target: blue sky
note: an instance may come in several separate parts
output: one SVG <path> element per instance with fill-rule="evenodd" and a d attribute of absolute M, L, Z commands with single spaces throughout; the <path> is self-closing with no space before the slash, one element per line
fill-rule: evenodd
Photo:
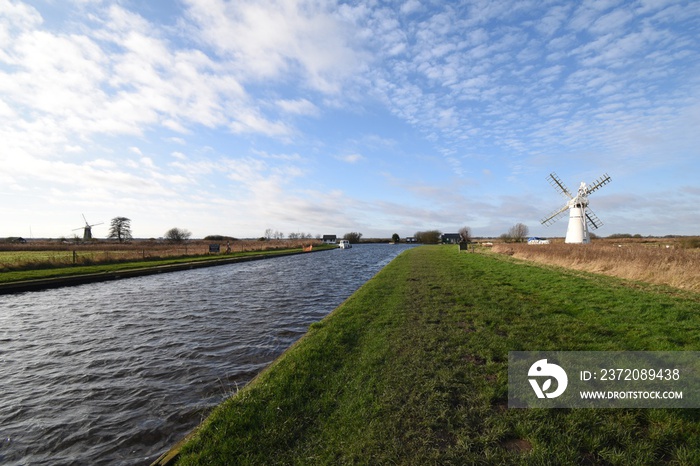
<path fill-rule="evenodd" d="M 597 234 L 700 235 L 700 2 L 663 0 L 533 1 L 370 1 L 344 2 L 309 0 L 251 1 L 244 0 L 116 1 L 0 0 L 0 236 L 71 237 L 86 215 L 97 237 L 105 237 L 112 217 L 129 217 L 135 237 L 160 237 L 171 227 L 187 228 L 196 237 L 217 234 L 258 238 L 269 228 L 285 233 L 338 234 L 357 231 L 368 237 L 406 236 L 430 228 L 453 233 L 466 224 L 476 236 L 497 236 L 522 222 L 537 236 L 565 236 L 566 219 L 546 228 L 539 221 L 565 202 L 549 185 L 545 177 L 555 171 L 571 190 L 608 172 L 613 182 L 590 196 L 592 209 L 603 223 Z"/>

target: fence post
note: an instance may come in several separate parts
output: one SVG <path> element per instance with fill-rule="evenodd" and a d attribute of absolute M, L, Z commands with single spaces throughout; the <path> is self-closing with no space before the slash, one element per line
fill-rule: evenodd
<path fill-rule="evenodd" d="M 75 265 L 77 261 L 77 255 L 75 249 L 73 252 L 73 265 Z"/>

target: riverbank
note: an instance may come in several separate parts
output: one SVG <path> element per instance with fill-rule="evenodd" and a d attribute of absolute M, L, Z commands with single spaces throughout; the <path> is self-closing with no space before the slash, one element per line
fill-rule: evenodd
<path fill-rule="evenodd" d="M 660 242 L 651 243 L 602 241 L 597 240 L 590 244 L 583 245 L 556 243 L 541 245 L 530 245 L 526 243 L 498 243 L 493 246 L 492 251 L 521 259 L 556 266 L 619 277 L 620 278 L 658 284 L 700 293 L 700 249 L 693 247 L 684 248 L 682 244 L 698 244 L 689 239 L 684 242 L 678 241 L 671 244 Z"/>
<path fill-rule="evenodd" d="M 279 249 L 264 251 L 251 251 L 222 255 L 206 255 L 154 260 L 147 260 L 96 265 L 4 272 L 0 274 L 0 295 L 28 291 L 32 291 L 106 281 L 207 267 L 211 267 L 254 260 L 258 260 L 300 254 L 307 252 L 319 252 L 334 249 L 336 246 L 322 245 L 308 251 L 304 251 L 300 249 Z"/>
<path fill-rule="evenodd" d="M 656 287 L 644 287 L 611 277 L 558 270 L 517 262 L 506 256 L 458 253 L 455 247 L 420 247 L 402 253 L 324 320 L 311 326 L 308 333 L 242 390 L 218 407 L 190 438 L 154 464 L 440 464 L 700 464 L 700 418 L 697 410 L 631 409 L 507 409 L 507 351 L 546 350 L 698 350 L 699 295 Z"/>

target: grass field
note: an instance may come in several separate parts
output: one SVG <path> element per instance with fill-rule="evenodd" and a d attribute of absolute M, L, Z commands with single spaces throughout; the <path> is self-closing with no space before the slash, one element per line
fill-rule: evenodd
<path fill-rule="evenodd" d="M 0 243 L 0 272 L 8 271 L 102 264 L 130 261 L 153 260 L 208 255 L 210 244 L 220 244 L 220 255 L 226 252 L 227 242 L 197 240 L 184 243 L 172 243 L 142 240 L 128 243 L 120 243 L 101 241 L 86 243 L 66 243 L 55 241 L 34 242 L 21 244 Z M 318 240 L 273 240 L 269 241 L 239 240 L 229 242 L 231 253 L 278 250 L 299 248 L 312 244 L 317 247 L 322 243 Z"/>
<path fill-rule="evenodd" d="M 579 270 L 610 275 L 628 279 L 670 286 L 687 290 L 700 291 L 700 249 L 683 247 L 684 241 L 627 241 L 603 240 L 584 245 L 557 243 L 545 245 L 530 245 L 522 243 L 503 243 L 494 245 L 493 250 L 500 253 L 511 255 L 517 258 Z M 690 239 L 684 239 L 689 244 L 696 244 Z"/>
<path fill-rule="evenodd" d="M 313 240 L 293 240 L 265 242 L 261 241 L 237 241 L 231 244 L 231 253 L 225 253 L 226 244 L 222 244 L 221 253 L 209 254 L 209 242 L 192 242 L 187 245 L 150 244 L 146 242 L 130 244 L 118 244 L 100 243 L 84 245 L 61 246 L 65 249 L 58 249 L 55 243 L 16 246 L 0 252 L 0 283 L 105 272 L 111 272 L 166 265 L 187 262 L 193 262 L 262 254 L 272 254 L 297 250 L 301 251 L 302 247 L 313 243 L 315 250 L 332 247 Z"/>
<path fill-rule="evenodd" d="M 538 350 L 699 350 L 700 295 L 657 286 L 648 287 L 605 276 L 555 269 L 516 261 L 505 255 L 460 253 L 453 247 L 434 246 L 411 249 L 398 257 L 324 320 L 311 326 L 309 332 L 255 380 L 219 407 L 181 451 L 178 464 L 374 464 L 441 465 L 457 464 L 700 465 L 700 413 L 698 409 L 507 409 L 507 351 Z"/>

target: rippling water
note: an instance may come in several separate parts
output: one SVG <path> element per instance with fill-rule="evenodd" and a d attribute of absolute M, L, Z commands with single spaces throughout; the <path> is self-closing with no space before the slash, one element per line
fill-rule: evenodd
<path fill-rule="evenodd" d="M 324 317 L 407 246 L 395 245 L 360 245 L 348 250 L 337 250 L 280 258 L 8 296 L 0 296 L 0 464 L 148 464 L 198 424 L 212 408 L 243 385 L 301 336 L 310 324 Z"/>

